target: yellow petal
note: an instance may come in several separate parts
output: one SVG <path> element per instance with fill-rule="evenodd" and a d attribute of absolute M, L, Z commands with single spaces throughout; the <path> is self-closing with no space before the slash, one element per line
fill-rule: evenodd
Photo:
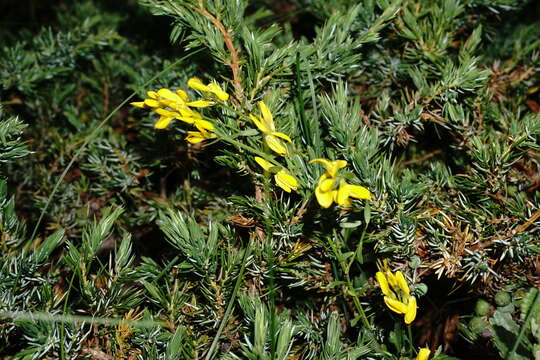
<path fill-rule="evenodd" d="M 145 103 L 144 101 L 139 101 L 141 102 L 131 102 L 130 105 L 140 108 L 146 108 Z"/>
<path fill-rule="evenodd" d="M 204 120 L 196 119 L 198 120 L 194 120 L 194 124 L 197 128 L 199 131 L 206 130 L 213 131 L 214 129 L 214 127 L 212 123 L 208 121 Z"/>
<path fill-rule="evenodd" d="M 185 140 L 192 144 L 196 144 L 206 140 L 206 137 L 200 132 L 192 131 L 188 131 L 188 135 L 186 136 Z"/>
<path fill-rule="evenodd" d="M 172 111 L 161 108 L 157 108 L 153 110 L 157 113 L 157 114 L 168 117 L 174 118 L 178 116 L 180 116 L 181 115 L 176 112 Z"/>
<path fill-rule="evenodd" d="M 331 178 L 327 178 L 326 174 L 323 174 L 319 180 L 318 185 L 319 186 L 321 191 L 326 192 L 330 191 L 332 190 L 334 186 L 335 180 Z"/>
<path fill-rule="evenodd" d="M 298 184 L 297 180 L 292 175 L 288 174 L 282 170 L 281 169 L 274 177 L 275 180 L 277 185 L 287 192 L 291 192 L 291 190 L 297 190 L 299 185 Z"/>
<path fill-rule="evenodd" d="M 198 90 L 202 91 L 207 92 L 209 91 L 208 86 L 204 85 L 200 79 L 195 77 L 193 77 L 188 80 L 187 85 L 192 88 Z"/>
<path fill-rule="evenodd" d="M 333 177 L 334 177 L 339 169 L 344 168 L 347 164 L 348 163 L 344 160 L 334 160 L 336 161 L 331 161 L 330 164 L 326 169 L 329 174 Z"/>
<path fill-rule="evenodd" d="M 401 290 L 406 297 L 408 297 L 410 294 L 410 290 L 403 274 L 401 271 L 397 271 L 395 275 L 397 280 L 398 285 Z"/>
<path fill-rule="evenodd" d="M 325 208 L 329 208 L 333 202 L 334 196 L 335 191 L 322 191 L 318 185 L 315 190 L 315 193 L 317 200 L 321 207 Z"/>
<path fill-rule="evenodd" d="M 211 106 L 215 104 L 215 102 L 208 101 L 202 100 L 200 100 L 198 101 L 189 102 L 185 105 L 192 107 L 196 107 L 201 108 Z"/>
<path fill-rule="evenodd" d="M 430 349 L 428 348 L 421 348 L 418 353 L 416 360 L 428 360 L 428 359 L 430 355 Z"/>
<path fill-rule="evenodd" d="M 191 117 L 177 116 L 175 116 L 175 119 L 180 120 L 188 124 L 194 124 L 195 120 Z"/>
<path fill-rule="evenodd" d="M 274 165 L 268 161 L 260 157 L 254 157 L 254 160 L 266 171 L 270 171 L 271 168 L 275 166 Z"/>
<path fill-rule="evenodd" d="M 275 127 L 274 125 L 272 113 L 263 101 L 260 101 L 258 104 L 260 109 L 263 121 L 265 125 L 270 131 L 271 132 L 275 131 Z"/>
<path fill-rule="evenodd" d="M 397 279 L 393 273 L 391 271 L 387 270 L 386 270 L 385 274 L 389 283 L 391 287 L 395 289 L 398 288 L 398 284 Z"/>
<path fill-rule="evenodd" d="M 310 164 L 315 163 L 320 163 L 324 165 L 325 165 L 325 168 L 329 162 L 328 160 L 321 158 L 316 158 L 318 159 L 313 159 L 309 161 Z"/>
<path fill-rule="evenodd" d="M 156 100 L 152 99 L 145 99 L 144 102 L 145 105 L 151 108 L 156 108 L 160 107 L 160 103 Z"/>
<path fill-rule="evenodd" d="M 147 93 L 150 98 L 153 99 L 157 100 L 158 98 L 158 96 L 156 92 L 152 91 L 148 91 Z"/>
<path fill-rule="evenodd" d="M 196 144 L 208 139 L 216 138 L 216 135 L 209 132 L 203 130 L 199 132 L 195 131 L 188 131 L 188 135 L 185 139 L 189 142 L 193 144 Z"/>
<path fill-rule="evenodd" d="M 176 90 L 176 92 L 184 102 L 188 102 L 188 95 L 185 91 L 178 89 L 180 90 Z"/>
<path fill-rule="evenodd" d="M 348 196 L 358 199 L 371 199 L 371 195 L 368 189 L 364 187 L 358 185 L 354 185 L 348 184 L 346 186 L 348 194 Z"/>
<path fill-rule="evenodd" d="M 283 139 L 289 142 L 292 142 L 291 138 L 285 134 L 278 132 L 271 132 L 270 134 Z"/>
<path fill-rule="evenodd" d="M 157 95 L 158 93 L 159 97 L 170 101 L 179 103 L 183 103 L 183 101 L 181 97 L 177 94 L 172 92 L 171 90 L 165 88 L 161 88 L 163 89 L 158 90 Z"/>
<path fill-rule="evenodd" d="M 267 135 L 266 137 L 265 135 L 265 140 L 270 149 L 282 156 L 284 156 L 288 155 L 288 151 L 286 146 L 279 139 L 272 135 Z"/>
<path fill-rule="evenodd" d="M 407 312 L 408 306 L 403 303 L 388 296 L 384 296 L 384 300 L 389 309 L 399 314 L 404 314 Z"/>
<path fill-rule="evenodd" d="M 155 112 L 162 116 L 174 118 L 180 120 L 189 124 L 192 124 L 197 120 L 191 117 L 182 116 L 180 113 L 168 110 L 162 108 L 158 108 L 153 110 L 155 111 Z"/>
<path fill-rule="evenodd" d="M 335 176 L 338 170 L 346 166 L 347 162 L 343 160 L 330 161 L 326 159 L 318 158 L 319 159 L 314 159 L 310 161 L 310 163 L 314 163 L 316 162 L 320 163 L 324 165 L 328 174 L 332 177 L 336 177 Z"/>
<path fill-rule="evenodd" d="M 348 206 L 350 205 L 349 196 L 349 191 L 347 185 L 343 179 L 340 183 L 340 187 L 339 187 L 335 201 L 340 205 L 343 206 Z"/>
<path fill-rule="evenodd" d="M 194 120 L 197 119 L 202 119 L 202 115 L 196 111 L 193 110 L 187 107 L 181 107 L 178 109 L 182 116 L 187 117 L 193 118 Z"/>
<path fill-rule="evenodd" d="M 162 129 L 166 128 L 173 119 L 172 117 L 162 116 L 161 116 L 154 126 L 155 129 Z"/>
<path fill-rule="evenodd" d="M 408 301 L 407 308 L 406 308 L 404 320 L 406 324 L 409 324 L 413 322 L 416 316 L 417 310 L 417 305 L 415 297 L 411 296 L 409 296 Z"/>
<path fill-rule="evenodd" d="M 229 97 L 229 94 L 222 90 L 220 86 L 218 84 L 214 83 L 210 83 L 207 87 L 209 92 L 210 92 L 217 96 L 219 100 L 223 101 L 227 101 Z"/>
<path fill-rule="evenodd" d="M 267 128 L 261 120 L 261 119 L 251 114 L 249 114 L 250 117 L 253 122 L 260 131 L 264 133 L 270 133 L 271 131 L 271 130 Z"/>
<path fill-rule="evenodd" d="M 393 294 L 389 287 L 387 280 L 385 276 L 382 272 L 377 272 L 376 275 L 377 282 L 378 282 L 382 292 L 383 292 L 384 295 L 391 297 L 393 296 Z"/>

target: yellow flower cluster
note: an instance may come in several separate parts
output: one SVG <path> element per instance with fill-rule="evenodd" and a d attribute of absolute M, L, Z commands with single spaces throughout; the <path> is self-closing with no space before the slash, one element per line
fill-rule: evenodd
<path fill-rule="evenodd" d="M 204 120 L 203 115 L 194 109 L 215 105 L 217 101 L 226 102 L 230 96 L 216 83 L 204 84 L 200 79 L 193 77 L 188 80 L 187 85 L 191 88 L 202 92 L 207 95 L 207 99 L 190 101 L 188 94 L 182 90 L 171 91 L 170 89 L 163 88 L 156 91 L 147 91 L 148 98 L 138 102 L 132 102 L 131 105 L 145 109 L 150 109 L 161 116 L 154 126 L 157 129 L 164 129 L 174 120 L 178 120 L 194 126 L 197 131 L 188 131 L 186 140 L 193 144 L 199 143 L 205 140 L 215 138 L 214 126 L 210 121 Z M 315 159 L 310 162 L 318 162 L 325 165 L 326 171 L 320 178 L 315 192 L 317 200 L 322 207 L 327 208 L 334 202 L 342 206 L 349 206 L 351 202 L 350 198 L 363 199 L 370 199 L 371 195 L 368 189 L 361 186 L 348 184 L 345 180 L 337 176 L 338 171 L 348 164 L 343 160 L 330 161 L 325 159 Z M 288 135 L 277 131 L 271 111 L 264 102 L 260 100 L 258 104 L 259 110 L 259 115 L 249 114 L 250 118 L 255 126 L 263 133 L 263 138 L 269 149 L 280 156 L 289 156 L 289 150 L 286 144 L 293 142 Z M 257 164 L 266 171 L 274 174 L 274 179 L 277 185 L 287 192 L 298 189 L 299 185 L 297 179 L 280 166 L 276 166 L 269 161 L 260 157 L 254 157 Z"/>
<path fill-rule="evenodd" d="M 176 119 L 195 126 L 198 131 L 189 131 L 186 140 L 193 144 L 216 137 L 212 132 L 215 129 L 212 123 L 203 119 L 203 116 L 192 108 L 202 108 L 214 105 L 215 101 L 202 100 L 190 101 L 187 93 L 182 90 L 171 91 L 170 89 L 163 88 L 156 91 L 147 91 L 149 98 L 139 102 L 132 102 L 131 105 L 145 109 L 150 109 L 161 116 L 154 126 L 157 129 L 163 129 L 167 127 L 172 120 Z M 218 84 L 212 83 L 205 85 L 197 78 L 190 78 L 187 83 L 189 87 L 203 92 L 221 101 L 227 101 L 230 96 L 220 88 Z"/>
<path fill-rule="evenodd" d="M 281 156 L 287 156 L 289 153 L 287 146 L 282 140 L 289 142 L 292 142 L 291 138 L 287 135 L 276 130 L 271 111 L 262 100 L 258 104 L 260 112 L 259 116 L 251 114 L 249 115 L 254 124 L 263 134 L 265 142 L 271 150 Z M 299 185 L 295 177 L 291 175 L 283 169 L 260 157 L 256 157 L 254 158 L 258 165 L 262 167 L 265 171 L 274 173 L 274 179 L 277 185 L 285 191 L 290 192 L 298 189 Z"/>
<path fill-rule="evenodd" d="M 344 160 L 338 160 L 332 161 L 325 159 L 315 159 L 310 161 L 310 163 L 322 163 L 326 169 L 325 173 L 320 177 L 315 192 L 316 197 L 318 202 L 322 207 L 327 208 L 334 202 L 342 206 L 349 206 L 351 202 L 350 198 L 363 199 L 371 199 L 371 194 L 367 188 L 361 186 L 349 184 L 343 179 L 338 176 L 338 171 L 346 166 L 347 162 Z"/>
<path fill-rule="evenodd" d="M 395 274 L 388 270 L 382 272 L 380 271 L 376 273 L 376 277 L 382 292 L 384 295 L 384 300 L 389 309 L 399 314 L 404 314 L 404 320 L 406 324 L 410 324 L 415 319 L 417 310 L 417 305 L 415 297 L 410 295 L 410 290 L 403 274 L 401 271 L 397 271 Z"/>

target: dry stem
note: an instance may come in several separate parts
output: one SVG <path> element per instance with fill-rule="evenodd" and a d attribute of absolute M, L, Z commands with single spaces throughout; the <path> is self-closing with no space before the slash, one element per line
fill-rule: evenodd
<path fill-rule="evenodd" d="M 238 102 L 242 102 L 243 94 L 243 89 L 241 84 L 240 73 L 240 69 L 238 57 L 239 52 L 234 46 L 232 38 L 229 32 L 220 20 L 209 12 L 208 12 L 204 6 L 204 1 L 202 0 L 199 3 L 199 7 L 193 7 L 196 11 L 209 19 L 215 27 L 219 30 L 223 37 L 226 46 L 231 55 L 231 60 L 227 65 L 231 67 L 233 78 L 233 84 L 235 91 L 235 96 Z"/>

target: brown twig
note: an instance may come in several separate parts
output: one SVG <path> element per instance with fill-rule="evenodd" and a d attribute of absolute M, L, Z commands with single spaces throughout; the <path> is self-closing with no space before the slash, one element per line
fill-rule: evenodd
<path fill-rule="evenodd" d="M 407 167 L 406 166 L 417 163 L 420 163 L 444 151 L 442 149 L 438 149 L 418 158 L 409 160 L 404 162 L 403 165 L 403 166 Z"/>
<path fill-rule="evenodd" d="M 537 220 L 540 218 L 540 210 L 537 210 L 526 222 L 517 227 L 515 231 L 517 235 L 518 234 L 521 233 L 524 231 Z"/>
<path fill-rule="evenodd" d="M 231 60 L 227 65 L 231 68 L 233 77 L 233 84 L 235 91 L 235 96 L 238 102 L 242 102 L 243 94 L 243 89 L 241 84 L 240 73 L 240 67 L 239 63 L 238 56 L 239 51 L 234 47 L 233 41 L 230 33 L 219 19 L 206 10 L 204 6 L 204 0 L 199 0 L 199 7 L 191 7 L 195 10 L 201 14 L 209 19 L 212 23 L 219 31 L 222 35 L 226 46 L 231 55 Z"/>

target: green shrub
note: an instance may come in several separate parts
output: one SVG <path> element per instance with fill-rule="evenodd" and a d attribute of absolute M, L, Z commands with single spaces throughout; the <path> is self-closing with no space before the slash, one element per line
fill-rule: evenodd
<path fill-rule="evenodd" d="M 0 354 L 17 359 L 59 358 L 224 359 L 383 359 L 426 358 L 427 349 L 435 359 L 492 357 L 519 359 L 538 354 L 538 295 L 535 271 L 538 258 L 540 94 L 539 66 L 540 6 L 533 1 L 509 0 L 391 0 L 293 0 L 289 1 L 145 0 L 117 3 L 81 0 L 57 3 L 29 1 L 30 7 L 14 3 L 6 12 L 0 30 L 0 78 L 3 109 L 0 115 Z M 498 306 L 491 315 L 489 302 Z"/>

